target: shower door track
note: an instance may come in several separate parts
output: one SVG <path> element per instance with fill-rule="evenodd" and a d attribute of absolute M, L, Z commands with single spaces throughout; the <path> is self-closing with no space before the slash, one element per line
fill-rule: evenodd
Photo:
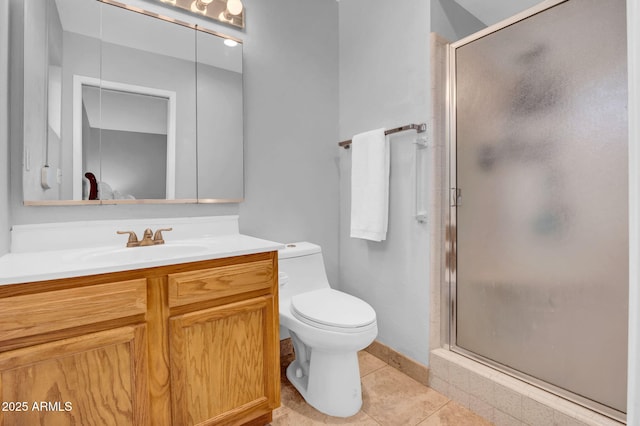
<path fill-rule="evenodd" d="M 458 354 L 510 376 L 542 390 L 579 405 L 620 422 L 626 423 L 626 415 L 619 411 L 584 397 L 531 376 L 500 363 L 466 350 L 452 343 L 450 350 Z"/>
<path fill-rule="evenodd" d="M 445 258 L 447 258 L 445 269 L 445 287 L 449 293 L 449 315 L 445 322 L 449 325 L 445 346 L 453 352 L 547 392 L 620 422 L 626 423 L 626 414 L 620 411 L 532 376 L 493 360 L 465 349 L 457 345 L 456 336 L 456 308 L 457 236 L 456 209 L 460 202 L 460 197 L 464 196 L 457 187 L 456 176 L 456 118 L 455 49 L 461 46 L 486 36 L 506 27 L 570 0 L 548 0 L 539 5 L 449 45 L 447 51 L 446 91 L 448 95 L 446 101 L 446 136 L 448 147 L 447 154 L 448 184 L 446 193 L 449 201 L 446 211 L 447 240 L 444 244 Z M 443 320 L 447 315 L 446 310 L 443 311 Z"/>

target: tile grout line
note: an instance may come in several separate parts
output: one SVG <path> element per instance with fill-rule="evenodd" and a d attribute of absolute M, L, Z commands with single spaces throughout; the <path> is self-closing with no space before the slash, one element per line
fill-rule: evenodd
<path fill-rule="evenodd" d="M 368 413 L 363 409 L 361 409 L 362 412 L 379 426 L 383 426 L 383 424 L 381 423 L 370 414 Z"/>
<path fill-rule="evenodd" d="M 439 394 L 443 395 L 447 400 L 434 411 L 434 412 L 427 416 L 418 420 L 413 426 L 417 426 L 422 423 L 435 414 L 439 412 L 446 406 L 454 400 L 446 396 L 408 375 L 404 372 L 376 356 L 376 357 L 386 364 L 372 371 L 361 377 L 361 379 L 366 376 L 370 374 L 381 370 L 387 368 L 387 367 L 400 373 L 405 376 L 410 380 L 415 382 L 417 384 Z M 365 414 L 378 424 L 382 426 L 382 424 L 371 414 L 369 414 L 365 409 L 361 409 Z"/>
<path fill-rule="evenodd" d="M 361 379 L 367 376 L 384 368 L 388 366 L 392 367 L 391 366 L 387 364 L 387 365 L 382 366 L 370 371 L 365 374 L 359 377 L 361 378 Z"/>
<path fill-rule="evenodd" d="M 453 401 L 447 397 L 448 398 L 447 401 L 432 413 L 419 421 L 416 425 L 417 426 L 424 422 L 428 419 L 435 415 L 442 410 L 442 409 Z"/>

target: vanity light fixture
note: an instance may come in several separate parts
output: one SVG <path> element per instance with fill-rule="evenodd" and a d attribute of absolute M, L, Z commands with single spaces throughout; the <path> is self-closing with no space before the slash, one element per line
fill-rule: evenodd
<path fill-rule="evenodd" d="M 227 11 L 223 11 L 219 14 L 217 19 L 221 21 L 221 22 L 230 23 L 232 22 L 232 19 Z"/>
<path fill-rule="evenodd" d="M 232 15 L 237 16 L 241 14 L 243 9 L 243 5 L 241 0 L 227 0 L 227 6 L 226 10 Z"/>
<path fill-rule="evenodd" d="M 233 22 L 234 17 L 238 16 L 242 13 L 243 9 L 243 5 L 241 0 L 227 0 L 226 9 L 219 14 L 218 19 L 224 22 Z"/>
<path fill-rule="evenodd" d="M 214 0 L 194 0 L 190 6 L 190 10 L 195 13 L 198 13 L 206 15 L 207 11 L 207 6 Z"/>
<path fill-rule="evenodd" d="M 216 20 L 229 25 L 244 28 L 244 6 L 242 0 L 157 0 L 167 5 L 171 5 L 208 18 Z"/>

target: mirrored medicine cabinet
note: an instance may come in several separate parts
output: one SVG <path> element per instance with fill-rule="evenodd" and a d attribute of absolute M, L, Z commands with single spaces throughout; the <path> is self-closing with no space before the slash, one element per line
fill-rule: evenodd
<path fill-rule="evenodd" d="M 125 204 L 136 203 L 197 203 L 241 202 L 243 197 L 243 101 L 242 46 L 240 40 L 108 0 L 31 0 L 24 3 L 24 137 L 23 192 L 25 205 Z"/>

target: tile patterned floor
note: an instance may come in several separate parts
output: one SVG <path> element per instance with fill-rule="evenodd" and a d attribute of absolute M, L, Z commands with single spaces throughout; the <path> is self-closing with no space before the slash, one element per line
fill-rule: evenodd
<path fill-rule="evenodd" d="M 284 375 L 285 368 L 291 359 L 283 360 L 281 383 L 281 407 L 274 411 L 271 426 L 305 426 L 329 424 L 375 426 L 488 426 L 490 423 L 439 393 L 421 384 L 365 351 L 361 351 L 359 355 L 360 369 L 362 380 L 363 406 L 359 413 L 349 418 L 332 417 L 321 413 L 308 405 Z"/>

